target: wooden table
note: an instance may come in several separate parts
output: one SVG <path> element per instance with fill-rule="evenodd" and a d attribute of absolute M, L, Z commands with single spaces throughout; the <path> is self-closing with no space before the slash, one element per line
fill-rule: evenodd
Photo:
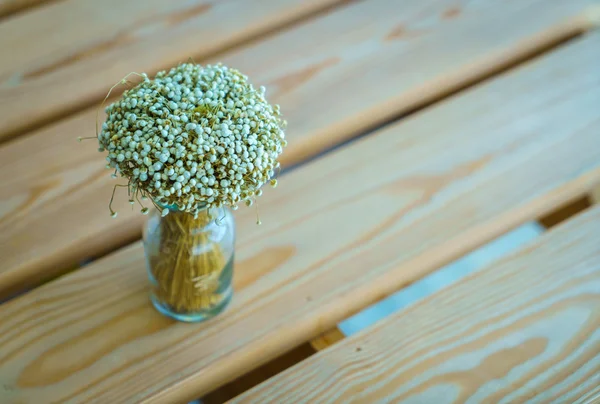
<path fill-rule="evenodd" d="M 592 207 L 553 228 L 521 251 L 398 313 L 355 336 L 338 341 L 337 322 L 526 221 L 537 219 L 589 193 L 600 183 L 600 3 L 584 0 L 375 0 L 355 1 L 333 0 L 103 0 L 0 0 L 0 260 L 0 316 L 0 403 L 100 402 L 185 402 L 206 394 L 311 340 L 324 349 L 232 400 L 236 402 L 276 403 L 375 402 L 445 403 L 450 402 L 600 402 L 600 207 Z M 140 235 L 143 216 L 128 210 L 126 197 L 117 202 L 122 213 L 113 221 L 106 212 L 113 183 L 94 144 L 76 142 L 77 136 L 93 136 L 97 108 L 110 87 L 131 71 L 152 73 L 191 58 L 200 63 L 220 61 L 243 71 L 258 85 L 266 85 L 269 100 L 280 105 L 290 125 L 279 187 L 259 198 L 262 226 L 256 226 L 254 209 L 239 209 L 234 301 L 223 315 L 202 324 L 179 324 L 158 314 L 150 305 Z"/>

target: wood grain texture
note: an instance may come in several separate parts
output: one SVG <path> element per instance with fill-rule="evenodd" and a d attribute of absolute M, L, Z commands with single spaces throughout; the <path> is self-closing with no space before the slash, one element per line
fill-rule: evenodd
<path fill-rule="evenodd" d="M 438 64 L 442 64 L 455 81 L 462 81 L 492 66 L 505 63 L 556 36 L 564 36 L 566 31 L 580 30 L 591 24 L 586 14 L 597 0 L 575 0 L 567 2 L 560 0 L 488 0 L 481 2 L 460 1 L 442 0 L 412 1 L 372 0 L 345 7 L 328 19 L 306 25 L 275 40 L 277 46 L 259 45 L 246 55 L 245 72 L 258 81 L 276 85 L 278 92 L 311 94 L 312 101 L 298 122 L 289 121 L 299 128 L 320 126 L 323 119 L 352 108 L 355 114 L 344 126 L 361 130 L 372 115 L 383 118 L 393 111 L 392 104 L 405 103 L 409 99 L 432 97 L 448 78 L 438 78 Z M 289 20 L 340 0 L 312 0 L 308 2 L 297 0 L 266 0 L 258 7 L 242 0 L 224 2 L 214 2 L 204 13 L 172 27 L 164 15 L 158 14 L 158 20 L 148 28 L 130 32 L 122 28 L 124 39 L 115 34 L 90 50 L 90 38 L 84 35 L 75 50 L 67 49 L 69 56 L 36 68 L 38 74 L 24 74 L 20 69 L 5 76 L 5 83 L 0 85 L 0 140 L 73 111 L 84 108 L 103 98 L 109 87 L 131 71 L 153 71 L 187 60 L 191 55 L 199 61 L 208 54 L 246 39 L 256 33 L 272 29 L 274 24 L 283 25 Z M 354 89 L 348 98 L 337 98 L 334 85 Z M 423 88 L 404 88 L 407 84 L 437 78 Z M 364 102 L 374 97 L 384 103 L 364 111 Z M 110 8 L 93 0 L 68 0 L 72 2 L 85 2 L 115 12 L 119 7 Z M 465 35 L 465 31 L 478 31 L 477 38 Z M 116 25 L 126 25 L 128 20 L 120 16 Z M 448 17 L 448 9 L 459 10 L 457 14 Z M 318 143 L 321 138 L 316 136 L 307 143 Z M 296 104 L 286 104 L 288 111 L 293 111 Z M 482 50 L 487 50 L 487 58 L 481 59 Z M 314 89 L 319 89 L 320 97 L 314 97 Z M 506 31 L 507 20 L 514 27 Z M 268 76 L 264 78 L 265 66 L 269 67 Z M 437 33 L 443 29 L 443 42 Z M 507 54 L 506 44 L 513 45 Z M 322 114 L 324 104 L 328 113 Z M 346 86 L 356 81 L 356 86 Z"/>
<path fill-rule="evenodd" d="M 595 207 L 543 236 L 517 253 L 385 319 L 357 335 L 294 366 L 235 399 L 230 403 L 388 403 L 519 403 L 528 402 L 563 403 L 586 402 L 585 398 L 600 397 L 600 241 L 600 207 Z"/>
<path fill-rule="evenodd" d="M 14 13 L 26 11 L 30 10 L 30 8 L 48 3 L 53 0 L 0 0 L 0 18 L 6 17 Z M 0 42 L 1 40 L 4 38 L 0 38 Z"/>
<path fill-rule="evenodd" d="M 146 0 L 142 2 L 131 0 L 106 0 L 99 2 L 92 0 L 64 0 L 46 7 L 33 10 L 0 23 L 0 49 L 10 52 L 10 58 L 3 58 L 0 62 L 0 81 L 16 85 L 22 80 L 41 76 L 82 61 L 89 60 L 110 49 L 150 37 L 169 28 L 176 28 L 186 20 L 206 14 L 204 18 L 211 16 L 212 3 L 202 0 L 175 0 L 167 2 L 156 0 Z M 76 81 L 83 82 L 84 77 L 78 77 Z"/>
<path fill-rule="evenodd" d="M 0 138 L 6 138 L 74 111 L 83 109 L 104 98 L 109 88 L 131 71 L 151 73 L 194 58 L 198 60 L 242 43 L 329 8 L 343 0 L 263 0 L 256 2 L 241 0 L 176 0 L 172 1 L 150 0 L 66 0 L 0 23 L 0 48 L 3 52 L 16 54 L 14 58 L 3 58 L 0 69 Z"/>
<path fill-rule="evenodd" d="M 389 13 L 391 0 L 374 0 L 348 6 L 254 45 L 222 56 L 221 60 L 246 72 L 260 84 L 268 85 L 269 99 L 280 104 L 290 124 L 288 132 L 289 145 L 282 157 L 284 165 L 296 163 L 385 120 L 448 92 L 569 33 L 586 26 L 582 19 L 586 1 L 565 2 L 561 0 L 540 1 L 536 0 L 468 2 L 452 20 L 444 17 L 446 11 L 457 4 L 454 0 L 403 1 L 403 13 Z M 115 182 L 103 168 L 105 163 L 92 142 L 80 144 L 73 140 L 78 136 L 94 135 L 95 108 L 6 145 L 0 149 L 0 156 L 4 169 L 0 173 L 0 255 L 4 258 L 0 267 L 0 295 L 34 285 L 87 258 L 98 256 L 140 236 L 142 216 L 131 210 L 125 197 L 117 198 L 120 218 L 108 221 L 107 203 Z M 385 39 L 400 26 L 424 30 L 418 34 Z M 293 44 L 293 50 L 280 57 Z"/>
<path fill-rule="evenodd" d="M 600 178 L 600 109 L 600 53 L 600 33 L 591 34 L 532 63 L 386 128 L 283 176 L 279 188 L 266 192 L 260 203 L 263 226 L 256 226 L 253 210 L 241 210 L 238 220 L 234 299 L 227 312 L 207 323 L 192 325 L 174 322 L 159 315 L 149 303 L 142 247 L 137 243 L 0 306 L 0 396 L 4 401 L 135 402 L 176 402 L 200 396 L 328 330 L 341 319 L 503 233 L 589 191 Z"/>

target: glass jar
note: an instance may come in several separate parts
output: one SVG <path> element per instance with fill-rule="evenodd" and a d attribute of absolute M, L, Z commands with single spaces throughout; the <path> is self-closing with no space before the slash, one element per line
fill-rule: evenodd
<path fill-rule="evenodd" d="M 235 225 L 233 216 L 228 208 L 213 208 L 200 211 L 196 218 L 191 214 L 173 209 L 169 209 L 169 213 L 163 217 L 158 209 L 153 209 L 145 225 L 143 234 L 144 248 L 151 287 L 151 299 L 154 306 L 160 313 L 180 321 L 189 322 L 197 322 L 206 320 L 215 316 L 224 310 L 233 295 L 232 285 L 235 235 Z"/>

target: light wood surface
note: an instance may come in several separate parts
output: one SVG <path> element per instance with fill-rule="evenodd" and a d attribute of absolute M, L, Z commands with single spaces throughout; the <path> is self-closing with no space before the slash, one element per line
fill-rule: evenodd
<path fill-rule="evenodd" d="M 595 0 L 579 0 L 570 2 L 530 0 L 507 2 L 492 0 L 465 3 L 457 8 L 455 0 L 369 0 L 344 8 L 283 34 L 267 38 L 256 45 L 239 49 L 230 55 L 222 55 L 217 59 L 228 65 L 239 66 L 257 82 L 269 88 L 268 96 L 287 108 L 283 111 L 289 123 L 289 143 L 295 147 L 282 157 L 289 163 L 297 163 L 338 143 L 444 96 L 500 69 L 506 67 L 574 34 L 594 27 L 596 12 L 600 12 L 600 4 Z M 293 53 L 287 58 L 281 58 L 280 51 L 293 43 Z M 466 32 L 479 32 L 476 39 Z M 402 13 L 389 12 L 398 8 Z"/>
<path fill-rule="evenodd" d="M 152 73 L 162 68 L 169 68 L 192 57 L 198 60 L 270 32 L 330 7 L 342 0 L 262 0 L 258 3 L 243 0 L 211 1 L 108 0 L 68 0 L 52 4 L 51 8 L 19 16 L 17 20 L 2 24 L 7 43 L 3 43 L 3 52 L 16 54 L 15 60 L 2 63 L 0 78 L 0 139 L 6 138 L 70 113 L 85 108 L 102 99 L 110 87 L 132 71 Z M 86 32 L 89 24 L 91 32 Z"/>
<path fill-rule="evenodd" d="M 537 219 L 541 224 L 547 228 L 553 227 L 567 220 L 590 207 L 590 201 L 587 195 L 582 197 L 569 202 L 569 203 L 554 210 L 549 214 Z M 325 349 L 337 343 L 347 337 L 336 327 L 335 327 L 312 339 L 310 343 L 315 350 L 320 351 Z"/>
<path fill-rule="evenodd" d="M 600 222 L 600 207 L 596 207 L 544 235 L 532 245 L 434 295 L 383 320 L 364 332 L 302 362 L 235 399 L 230 403 L 278 403 L 287 402 L 336 403 L 371 403 L 388 402 L 419 403 L 518 402 L 591 403 L 600 401 Z"/>
<path fill-rule="evenodd" d="M 452 90 L 586 26 L 584 19 L 587 1 L 567 2 L 552 0 L 553 7 L 541 1 L 471 3 L 451 18 L 446 15 L 455 1 L 404 2 L 404 13 L 389 13 L 390 0 L 377 0 L 350 5 L 252 46 L 222 55 L 219 59 L 246 72 L 259 83 L 268 86 L 270 99 L 282 105 L 289 124 L 288 138 L 290 143 L 282 158 L 284 165 L 296 163 L 354 135 Z M 0 267 L 0 296 L 43 281 L 88 258 L 99 256 L 139 237 L 143 218 L 129 207 L 125 197 L 117 198 L 118 220 L 109 220 L 107 202 L 115 182 L 103 168 L 104 162 L 92 141 L 80 144 L 74 141 L 78 136 L 93 136 L 96 107 L 88 111 L 34 133 L 0 149 L 0 156 L 4 169 L 0 173 L 0 256 L 6 257 Z M 389 37 L 400 26 L 420 34 Z M 464 43 L 464 33 L 471 30 L 486 32 Z M 294 51 L 281 58 L 281 51 L 294 43 Z"/>
<path fill-rule="evenodd" d="M 317 127 L 332 114 L 354 112 L 353 118 L 343 124 L 358 131 L 367 127 L 362 121 L 372 115 L 383 118 L 398 112 L 389 106 L 409 100 L 435 97 L 438 87 L 447 81 L 462 82 L 500 64 L 508 64 L 525 53 L 591 25 L 588 15 L 595 0 L 523 0 L 506 3 L 493 0 L 470 2 L 457 10 L 455 0 L 429 0 L 417 2 L 410 0 L 374 0 L 347 6 L 327 19 L 316 19 L 277 40 L 277 46 L 258 44 L 258 51 L 245 59 L 244 72 L 258 82 L 276 86 L 276 92 L 293 92 L 288 98 L 297 97 L 299 93 L 311 94 L 313 101 L 304 107 L 310 109 L 294 125 L 300 130 Z M 188 60 L 191 55 L 199 61 L 210 54 L 288 21 L 340 0 L 312 0 L 308 2 L 297 0 L 267 0 L 258 7 L 242 0 L 214 3 L 211 8 L 175 27 L 156 24 L 127 41 L 118 42 L 92 52 L 86 57 L 76 57 L 36 76 L 20 79 L 18 74 L 8 75 L 4 84 L 0 86 L 0 140 L 67 113 L 87 107 L 102 99 L 110 86 L 132 71 L 152 71 Z M 364 109 L 365 99 L 386 97 L 385 105 Z M 403 84 L 416 78 L 420 84 L 430 78 L 427 87 L 405 89 Z M 447 76 L 438 77 L 438 64 L 447 68 Z M 336 91 L 335 84 L 351 92 L 348 97 Z M 288 100 L 287 111 L 294 111 L 297 104 Z M 465 32 L 479 32 L 477 37 L 464 36 Z M 486 50 L 487 58 L 481 59 L 482 48 Z M 210 31 L 210 41 L 202 41 Z M 266 64 L 270 76 L 264 77 Z M 402 13 L 389 12 L 398 7 Z M 510 21 L 512 29 L 505 30 Z M 315 88 L 320 96 L 314 98 Z M 103 3 L 93 2 L 96 8 Z"/>
<path fill-rule="evenodd" d="M 600 203 L 600 185 L 596 187 L 595 187 L 590 194 L 592 202 L 596 204 Z"/>
<path fill-rule="evenodd" d="M 261 204 L 262 227 L 256 226 L 253 210 L 242 210 L 237 220 L 239 225 L 235 277 L 236 296 L 227 312 L 207 323 L 194 325 L 176 323 L 161 316 L 149 304 L 144 260 L 140 243 L 135 244 L 0 306 L 0 396 L 6 401 L 122 402 L 126 401 L 175 402 L 198 397 L 333 327 L 341 319 L 510 229 L 588 191 L 600 178 L 600 149 L 597 129 L 600 122 L 600 71 L 596 68 L 600 62 L 600 32 L 576 41 L 542 59 L 464 93 L 284 175 L 277 190 L 266 192 Z M 569 119 L 576 110 L 579 119 Z"/>
<path fill-rule="evenodd" d="M 4 86 L 16 85 L 78 63 L 89 62 L 108 50 L 165 34 L 165 30 L 176 29 L 189 19 L 201 16 L 207 21 L 212 17 L 218 18 L 218 10 L 213 10 L 211 2 L 204 0 L 171 0 L 167 2 L 159 0 L 104 0 L 99 2 L 94 0 L 64 0 L 51 3 L 48 7 L 34 9 L 13 18 L 3 21 L 0 25 L 0 49 L 10 52 L 10 57 L 3 57 L 0 61 L 0 82 Z M 73 77 L 82 86 L 84 77 Z M 293 6 L 299 2 L 286 1 L 288 7 Z M 245 25 L 254 23 L 256 19 L 247 21 Z"/>
<path fill-rule="evenodd" d="M 31 7 L 37 6 L 52 1 L 50 0 L 0 0 L 0 18 L 8 16 L 17 12 L 29 11 Z M 0 37 L 0 41 L 2 40 Z"/>

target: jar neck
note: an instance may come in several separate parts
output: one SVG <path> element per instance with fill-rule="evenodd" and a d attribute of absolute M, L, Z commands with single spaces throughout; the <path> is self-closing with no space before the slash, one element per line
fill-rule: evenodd
<path fill-rule="evenodd" d="M 166 205 L 164 206 L 160 204 L 156 204 L 162 209 L 168 209 L 170 215 L 171 214 L 189 214 L 194 215 L 191 213 L 180 210 L 176 205 Z M 222 208 L 208 208 L 205 204 L 205 206 L 199 209 L 198 214 L 205 214 L 209 211 L 214 211 Z"/>
<path fill-rule="evenodd" d="M 175 213 L 180 214 L 188 214 L 190 213 L 180 210 L 179 207 L 175 204 L 165 204 L 160 202 L 154 199 L 154 203 L 159 209 L 161 211 L 166 208 L 169 212 L 169 214 Z M 205 214 L 204 212 L 208 211 L 209 210 L 215 210 L 215 208 L 208 208 L 206 204 L 205 204 L 199 209 L 198 214 Z"/>
<path fill-rule="evenodd" d="M 162 209 L 168 209 L 168 214 L 162 218 L 167 218 L 170 216 L 171 218 L 180 217 L 185 217 L 189 216 L 195 221 L 200 221 L 205 223 L 217 220 L 222 217 L 226 214 L 225 207 L 207 207 L 206 205 L 199 210 L 196 214 L 191 213 L 180 210 L 176 205 L 164 205 L 157 203 L 160 214 Z"/>

